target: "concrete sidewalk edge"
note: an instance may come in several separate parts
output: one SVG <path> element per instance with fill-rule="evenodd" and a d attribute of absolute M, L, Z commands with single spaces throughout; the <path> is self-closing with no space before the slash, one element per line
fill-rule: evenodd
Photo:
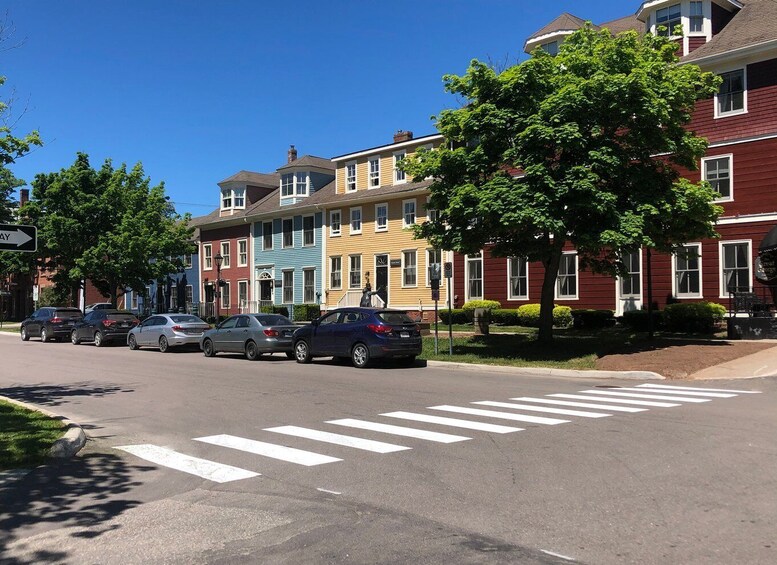
<path fill-rule="evenodd" d="M 451 369 L 468 370 L 483 370 L 493 372 L 532 376 L 550 376 L 580 378 L 605 379 L 648 380 L 664 380 L 665 377 L 657 373 L 649 371 L 616 371 L 556 369 L 544 367 L 518 367 L 499 365 L 477 364 L 428 360 L 427 365 L 433 367 L 443 367 Z"/>
<path fill-rule="evenodd" d="M 44 409 L 37 406 L 26 403 L 4 396 L 0 396 L 0 400 L 2 400 L 29 410 L 36 411 L 52 418 L 60 420 L 66 427 L 64 435 L 54 442 L 49 452 L 50 457 L 58 459 L 64 459 L 72 457 L 80 451 L 84 446 L 86 442 L 86 436 L 81 426 L 67 418 Z"/>

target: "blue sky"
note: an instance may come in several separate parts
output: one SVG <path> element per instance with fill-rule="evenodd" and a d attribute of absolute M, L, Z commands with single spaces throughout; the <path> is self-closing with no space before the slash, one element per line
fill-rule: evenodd
<path fill-rule="evenodd" d="M 15 175 L 30 182 L 36 173 L 56 171 L 73 163 L 77 151 L 87 152 L 96 167 L 108 156 L 116 163 L 141 161 L 154 184 L 162 180 L 179 213 L 205 214 L 218 205 L 218 182 L 240 170 L 271 172 L 284 163 L 290 143 L 303 155 L 333 156 L 391 142 L 393 131 L 406 128 L 419 136 L 435 132 L 430 116 L 459 102 L 443 90 L 441 77 L 446 73 L 462 74 L 473 57 L 502 65 L 523 59 L 523 40 L 565 10 L 598 23 L 634 13 L 640 2 L 611 0 L 538 2 L 534 0 L 311 1 L 275 2 L 244 0 L 0 0 L 16 30 L 10 43 L 24 41 L 18 48 L 0 52 L 0 73 L 8 78 L 0 93 L 3 99 L 15 98 L 16 134 L 38 128 L 46 144 L 12 165 Z"/>

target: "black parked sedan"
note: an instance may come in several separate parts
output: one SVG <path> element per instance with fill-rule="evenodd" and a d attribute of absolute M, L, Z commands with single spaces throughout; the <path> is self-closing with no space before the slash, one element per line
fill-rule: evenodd
<path fill-rule="evenodd" d="M 297 328 L 288 318 L 275 314 L 242 314 L 228 318 L 215 328 L 205 332 L 200 341 L 200 347 L 206 357 L 212 357 L 218 352 L 229 352 L 242 353 L 250 360 L 256 360 L 264 353 L 284 352 L 289 358 L 293 358 L 292 347 L 292 336 Z"/>
<path fill-rule="evenodd" d="M 76 324 L 70 333 L 71 341 L 75 346 L 84 341 L 92 341 L 98 348 L 112 341 L 120 341 L 126 344 L 128 332 L 139 323 L 138 318 L 130 312 L 111 309 L 94 310 L 85 316 L 82 321 Z"/>
<path fill-rule="evenodd" d="M 40 337 L 42 342 L 46 342 L 58 338 L 67 338 L 75 324 L 81 321 L 83 317 L 82 313 L 78 308 L 60 307 L 43 307 L 34 312 L 30 317 L 24 320 L 21 324 L 20 334 L 23 341 L 28 341 L 30 337 Z"/>
<path fill-rule="evenodd" d="M 294 353 L 298 363 L 308 363 L 314 357 L 332 356 L 336 358 L 350 358 L 356 368 L 365 368 L 372 358 L 385 357 L 402 357 L 411 364 L 422 351 L 422 340 L 419 327 L 405 312 L 401 311 L 366 308 L 343 308 L 331 312 L 296 331 L 294 335 Z"/>

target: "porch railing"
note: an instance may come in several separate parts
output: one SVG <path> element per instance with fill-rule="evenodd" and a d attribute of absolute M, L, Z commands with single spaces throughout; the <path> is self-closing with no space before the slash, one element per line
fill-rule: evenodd
<path fill-rule="evenodd" d="M 337 308 L 344 307 L 353 307 L 360 306 L 363 295 L 362 290 L 349 290 L 341 297 L 337 304 Z M 386 304 L 379 295 L 375 294 L 370 296 L 370 306 L 377 308 L 385 308 Z"/>

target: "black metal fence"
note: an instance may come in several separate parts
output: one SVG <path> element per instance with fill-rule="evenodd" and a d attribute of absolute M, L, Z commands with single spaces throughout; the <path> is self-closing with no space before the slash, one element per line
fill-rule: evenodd
<path fill-rule="evenodd" d="M 777 310 L 775 303 L 775 296 L 777 296 L 777 286 L 761 285 L 753 287 L 737 287 L 729 289 L 729 313 L 730 317 L 742 316 L 772 318 Z"/>

